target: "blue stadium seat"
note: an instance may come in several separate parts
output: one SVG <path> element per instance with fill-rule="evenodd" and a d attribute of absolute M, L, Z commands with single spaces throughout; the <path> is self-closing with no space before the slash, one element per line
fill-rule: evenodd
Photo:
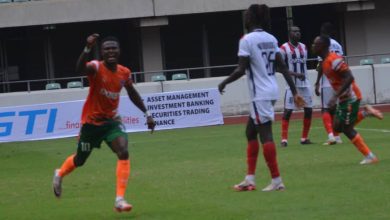
<path fill-rule="evenodd" d="M 385 57 L 381 58 L 381 63 L 384 64 L 390 63 L 390 57 Z"/>
<path fill-rule="evenodd" d="M 360 65 L 373 65 L 374 63 L 373 59 L 367 58 L 369 59 L 364 59 L 360 60 Z"/>
<path fill-rule="evenodd" d="M 67 88 L 83 88 L 83 86 L 82 82 L 78 81 L 72 81 L 67 83 Z"/>
<path fill-rule="evenodd" d="M 183 73 L 176 73 L 178 74 L 173 74 L 172 76 L 172 80 L 186 80 L 187 79 L 187 75 Z"/>
<path fill-rule="evenodd" d="M 159 82 L 166 81 L 166 79 L 165 75 L 155 75 L 151 77 L 151 81 L 154 82 Z"/>
<path fill-rule="evenodd" d="M 47 85 L 46 83 L 45 89 L 48 90 L 52 90 L 61 89 L 61 85 L 58 83 L 48 83 Z"/>

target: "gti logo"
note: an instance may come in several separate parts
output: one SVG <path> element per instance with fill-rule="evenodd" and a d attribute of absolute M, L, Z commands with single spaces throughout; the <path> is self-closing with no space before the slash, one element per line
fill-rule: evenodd
<path fill-rule="evenodd" d="M 37 117 L 41 117 L 46 116 L 48 121 L 44 121 L 40 120 L 40 122 L 47 122 L 46 131 L 46 133 L 52 133 L 54 129 L 56 118 L 57 112 L 57 108 L 52 108 L 54 109 L 47 109 L 31 110 L 16 112 L 17 111 L 0 112 L 0 137 L 8 136 L 12 134 L 13 127 L 16 117 L 26 117 L 27 120 L 25 132 L 26 135 L 31 135 L 34 131 L 34 127 L 36 120 Z M 6 122 L 2 122 L 4 117 L 8 120 Z M 20 126 L 25 126 L 23 125 L 17 125 Z"/>

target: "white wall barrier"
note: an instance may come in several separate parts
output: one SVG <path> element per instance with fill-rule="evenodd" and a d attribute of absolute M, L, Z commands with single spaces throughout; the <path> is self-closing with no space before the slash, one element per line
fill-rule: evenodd
<path fill-rule="evenodd" d="M 47 139 L 75 136 L 77 135 L 81 126 L 80 119 L 84 100 L 72 101 L 20 106 L 14 107 L 4 107 L 0 108 L 0 142 L 4 142 Z M 194 90 L 177 92 L 155 93 L 142 96 L 145 104 L 155 120 L 157 125 L 156 130 L 214 125 L 223 124 L 223 119 L 220 107 L 220 97 L 217 89 L 206 89 L 204 90 Z M 142 112 L 135 106 L 132 103 L 127 96 L 122 96 L 120 101 L 119 112 L 127 132 L 147 131 L 146 120 Z"/>
<path fill-rule="evenodd" d="M 352 66 L 351 69 L 357 83 L 362 91 L 363 97 L 363 103 L 374 103 L 376 94 L 377 103 L 386 103 L 390 102 L 390 77 L 390 64 L 375 64 L 374 69 L 370 66 Z M 85 99 L 89 88 L 77 89 L 65 89 L 45 91 L 22 92 L 8 93 L 0 94 L 0 107 L 12 106 L 29 105 L 58 102 L 71 101 Z M 148 94 L 157 93 L 162 91 L 162 85 L 165 92 L 188 90 L 194 90 L 210 88 L 217 88 L 218 84 L 226 77 L 216 77 L 212 78 L 196 79 L 177 81 L 154 82 L 140 83 L 134 85 L 141 94 Z M 223 115 L 231 115 L 248 114 L 249 100 L 246 78 L 242 77 L 241 79 L 227 86 L 225 94 L 221 98 L 221 106 Z M 279 100 L 276 104 L 275 109 L 279 112 L 283 107 L 283 102 L 285 82 L 281 74 L 277 74 L 277 78 L 280 89 Z M 318 73 L 314 70 L 309 70 L 309 80 L 313 86 Z M 320 107 L 320 101 L 319 97 L 315 96 L 313 91 L 314 107 Z M 123 89 L 122 95 L 127 95 Z M 373 69 L 376 75 L 373 78 Z M 374 79 L 375 77 L 375 90 L 374 89 Z"/>

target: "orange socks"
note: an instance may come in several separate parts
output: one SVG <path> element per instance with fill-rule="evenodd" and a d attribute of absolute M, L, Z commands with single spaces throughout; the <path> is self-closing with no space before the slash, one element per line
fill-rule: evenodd
<path fill-rule="evenodd" d="M 352 142 L 359 151 L 365 156 L 367 156 L 371 151 L 364 141 L 362 137 L 361 138 L 360 134 L 358 134 L 351 140 Z"/>
<path fill-rule="evenodd" d="M 130 173 L 130 160 L 118 160 L 117 163 L 117 167 L 116 171 L 117 181 L 116 196 L 119 197 L 124 197 L 125 192 L 127 187 L 128 180 Z"/>
<path fill-rule="evenodd" d="M 67 175 L 75 169 L 76 167 L 74 163 L 74 159 L 75 155 L 72 155 L 68 157 L 64 162 L 61 167 L 58 175 L 62 177 L 66 176 Z"/>
<path fill-rule="evenodd" d="M 365 114 L 364 116 L 363 111 L 359 111 L 357 117 L 356 121 L 355 122 L 355 126 L 361 122 L 365 117 Z"/>

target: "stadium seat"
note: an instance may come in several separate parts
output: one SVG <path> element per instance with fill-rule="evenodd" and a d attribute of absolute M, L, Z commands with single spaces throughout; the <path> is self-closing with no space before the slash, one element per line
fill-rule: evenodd
<path fill-rule="evenodd" d="M 50 90 L 61 89 L 61 85 L 58 83 L 48 83 L 49 84 L 46 84 L 45 88 L 47 89 L 45 90 Z"/>
<path fill-rule="evenodd" d="M 67 88 L 83 88 L 83 86 L 82 82 L 78 81 L 72 81 L 67 83 Z"/>
<path fill-rule="evenodd" d="M 155 75 L 151 77 L 151 81 L 154 82 L 159 82 L 166 81 L 166 79 L 165 75 Z"/>
<path fill-rule="evenodd" d="M 187 75 L 183 73 L 176 73 L 178 74 L 173 74 L 172 76 L 172 80 L 186 80 L 187 79 Z"/>
<path fill-rule="evenodd" d="M 381 63 L 383 64 L 390 63 L 390 57 L 385 57 L 381 58 Z"/>
<path fill-rule="evenodd" d="M 371 58 L 367 59 L 364 59 L 360 60 L 360 65 L 373 65 L 374 63 L 373 59 L 369 59 Z"/>

